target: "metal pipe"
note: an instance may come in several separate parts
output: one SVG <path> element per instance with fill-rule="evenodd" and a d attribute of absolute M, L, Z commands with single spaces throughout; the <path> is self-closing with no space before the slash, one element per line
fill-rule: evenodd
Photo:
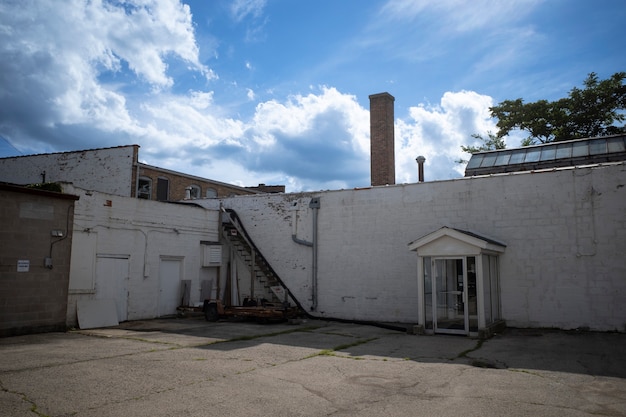
<path fill-rule="evenodd" d="M 424 182 L 424 167 L 425 157 L 420 155 L 416 159 L 416 160 L 418 164 L 418 179 L 419 183 Z"/>
<path fill-rule="evenodd" d="M 310 242 L 297 238 L 297 208 L 291 209 L 293 210 L 292 217 L 292 239 L 295 243 L 310 247 L 312 247 L 312 261 L 311 290 L 312 303 L 310 310 L 314 312 L 317 308 L 317 301 L 318 261 L 318 246 L 317 242 L 318 222 L 318 210 L 320 207 L 320 201 L 319 197 L 315 197 L 310 200 L 309 206 L 313 211 L 312 238 L 312 242 Z M 293 206 L 297 207 L 297 203 Z"/>
<path fill-rule="evenodd" d="M 313 246 L 313 243 L 302 239 L 297 238 L 297 213 L 298 209 L 297 207 L 297 203 L 296 201 L 291 209 L 292 211 L 292 239 L 295 243 L 311 247 Z"/>
<path fill-rule="evenodd" d="M 309 207 L 313 209 L 313 226 L 312 237 L 313 242 L 312 249 L 313 247 L 312 264 L 312 300 L 311 311 L 317 310 L 318 276 L 318 211 L 320 207 L 320 201 L 319 197 L 315 197 L 310 200 Z"/>

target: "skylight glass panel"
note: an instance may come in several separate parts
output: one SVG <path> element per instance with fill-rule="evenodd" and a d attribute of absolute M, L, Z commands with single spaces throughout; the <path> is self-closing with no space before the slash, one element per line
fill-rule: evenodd
<path fill-rule="evenodd" d="M 522 149 L 520 150 L 516 150 L 511 156 L 510 161 L 509 159 L 509 164 L 518 164 L 523 163 L 526 153 L 526 149 Z"/>
<path fill-rule="evenodd" d="M 588 141 L 580 141 L 582 142 L 578 142 L 572 143 L 572 157 L 577 157 L 588 156 Z"/>
<path fill-rule="evenodd" d="M 480 154 L 475 154 L 471 156 L 471 157 L 466 168 L 467 169 L 471 169 L 478 168 L 480 165 L 483 159 L 484 155 Z"/>
<path fill-rule="evenodd" d="M 526 153 L 526 157 L 524 162 L 528 163 L 529 162 L 538 162 L 541 154 L 541 150 L 540 148 L 536 148 L 534 149 L 529 149 Z"/>
<path fill-rule="evenodd" d="M 491 153 L 485 155 L 482 162 L 480 166 L 483 167 L 492 167 L 494 164 L 497 157 L 497 154 L 495 153 Z"/>
<path fill-rule="evenodd" d="M 568 144 L 561 144 L 557 145 L 556 156 L 557 159 L 560 159 L 571 158 L 572 154 L 572 146 L 569 142 Z"/>
<path fill-rule="evenodd" d="M 541 161 L 545 161 L 554 160 L 556 155 L 556 146 L 547 146 L 542 148 L 541 153 L 540 159 Z"/>
<path fill-rule="evenodd" d="M 592 155 L 605 154 L 607 153 L 607 149 L 606 140 L 602 139 L 603 140 L 595 140 L 590 142 L 589 145 L 589 154 Z"/>
<path fill-rule="evenodd" d="M 508 164 L 511 156 L 511 153 L 509 152 L 503 152 L 498 155 L 494 165 L 497 166 L 505 165 Z"/>
<path fill-rule="evenodd" d="M 619 138 L 612 138 L 608 139 L 608 152 L 611 153 L 626 152 L 626 147 L 624 142 L 625 138 L 621 137 L 617 137 Z"/>

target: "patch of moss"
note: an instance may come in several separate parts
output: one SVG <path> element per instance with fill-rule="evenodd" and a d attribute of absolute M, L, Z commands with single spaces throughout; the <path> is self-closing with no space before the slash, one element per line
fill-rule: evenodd
<path fill-rule="evenodd" d="M 59 183 L 51 182 L 47 182 L 45 183 L 41 183 L 31 184 L 26 187 L 29 188 L 42 190 L 56 192 L 62 193 L 63 191 L 62 187 Z"/>

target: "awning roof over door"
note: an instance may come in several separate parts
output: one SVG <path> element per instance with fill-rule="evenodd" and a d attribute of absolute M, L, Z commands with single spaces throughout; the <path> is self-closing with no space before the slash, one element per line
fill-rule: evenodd
<path fill-rule="evenodd" d="M 443 226 L 438 230 L 422 237 L 408 244 L 410 251 L 417 251 L 419 256 L 477 255 L 483 253 L 503 253 L 506 247 L 504 243 L 498 241 L 473 232 Z"/>

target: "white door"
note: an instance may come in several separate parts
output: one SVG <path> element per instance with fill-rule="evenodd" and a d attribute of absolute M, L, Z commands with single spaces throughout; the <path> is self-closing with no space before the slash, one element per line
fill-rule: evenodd
<path fill-rule="evenodd" d="M 98 255 L 96 259 L 96 279 L 95 283 L 96 293 L 96 299 L 111 299 L 115 300 L 118 319 L 119 323 L 128 319 L 128 302 L 129 258 L 125 256 L 116 256 Z"/>
<path fill-rule="evenodd" d="M 181 293 L 180 289 L 181 285 L 181 281 L 182 259 L 162 258 L 160 264 L 159 274 L 160 280 L 158 311 L 158 316 L 164 316 L 176 314 L 176 308 L 181 305 Z"/>
<path fill-rule="evenodd" d="M 435 333 L 469 334 L 466 306 L 467 292 L 467 277 L 465 273 L 465 258 L 434 258 L 432 268 L 434 276 L 433 283 L 433 307 L 434 329 Z"/>

